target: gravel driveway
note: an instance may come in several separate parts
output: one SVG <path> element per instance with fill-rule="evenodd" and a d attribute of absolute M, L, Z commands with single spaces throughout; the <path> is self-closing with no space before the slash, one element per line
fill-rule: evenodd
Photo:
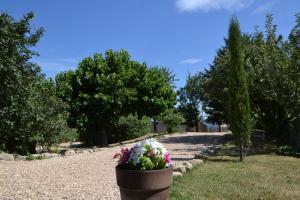
<path fill-rule="evenodd" d="M 94 199 L 103 200 L 115 200 L 119 199 L 119 191 L 116 185 L 114 168 L 117 162 L 112 159 L 115 152 L 119 151 L 120 147 L 113 147 L 109 148 L 104 148 L 100 151 L 87 154 L 79 154 L 69 157 L 59 157 L 50 159 L 29 161 L 0 161 L 0 199 L 3 200 L 51 200 L 64 200 L 62 199 L 75 200 L 83 199 L 90 200 Z M 160 140 L 171 153 L 174 163 L 181 162 L 185 160 L 193 158 L 194 153 L 208 145 L 217 143 L 224 133 L 199 133 L 193 132 L 181 134 L 173 134 L 160 139 Z"/>

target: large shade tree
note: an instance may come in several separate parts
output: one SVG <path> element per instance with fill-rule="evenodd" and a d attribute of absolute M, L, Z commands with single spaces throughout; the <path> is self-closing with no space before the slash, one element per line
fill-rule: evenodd
<path fill-rule="evenodd" d="M 72 71 L 61 73 L 57 75 L 56 80 L 60 95 L 64 101 L 69 102 L 71 115 L 69 124 L 78 128 L 81 134 L 81 138 L 88 145 L 98 145 L 107 146 L 110 130 L 115 124 L 121 116 L 131 113 L 136 113 L 140 119 L 145 115 L 151 117 L 155 117 L 167 109 L 175 104 L 175 95 L 169 79 L 164 70 L 160 68 L 148 68 L 146 64 L 137 62 L 131 60 L 129 54 L 125 51 L 115 52 L 109 49 L 103 57 L 101 54 L 96 54 L 92 57 L 85 58 L 74 72 Z"/>

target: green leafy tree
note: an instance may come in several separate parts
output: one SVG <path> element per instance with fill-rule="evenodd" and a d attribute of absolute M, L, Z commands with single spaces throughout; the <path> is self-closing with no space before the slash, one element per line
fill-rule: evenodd
<path fill-rule="evenodd" d="M 240 147 L 240 161 L 243 161 L 243 157 L 244 145 L 248 144 L 250 140 L 250 108 L 248 90 L 246 80 L 244 65 L 243 51 L 242 46 L 241 35 L 240 31 L 239 24 L 236 18 L 232 18 L 229 29 L 229 44 L 230 60 L 230 64 L 228 67 L 228 81 L 229 85 L 228 90 L 229 95 L 228 108 L 229 120 L 230 128 L 234 136 L 238 139 Z"/>
<path fill-rule="evenodd" d="M 75 72 L 67 72 L 59 74 L 56 78 L 56 82 L 60 95 L 64 101 L 69 103 L 71 116 L 69 121 L 69 125 L 77 127 L 81 133 L 81 138 L 88 145 L 98 145 L 107 146 L 109 138 L 114 138 L 111 131 L 115 126 L 121 116 L 126 116 L 131 113 L 137 113 L 140 120 L 145 116 L 154 117 L 165 111 L 169 107 L 174 105 L 176 96 L 170 83 L 169 75 L 161 68 L 147 68 L 146 64 L 130 60 L 129 54 L 125 51 L 115 52 L 108 50 L 104 57 L 100 54 L 95 54 L 93 58 L 89 57 L 83 60 L 79 65 Z"/>
<path fill-rule="evenodd" d="M 291 115 L 290 116 L 290 120 L 292 124 L 294 131 L 297 136 L 294 144 L 296 145 L 299 150 L 300 148 L 300 77 L 300 23 L 300 14 L 296 14 L 296 24 L 289 35 L 288 45 L 289 49 L 288 56 L 289 54 L 290 59 L 289 66 L 287 70 L 288 78 L 289 90 L 288 95 L 290 96 L 288 107 L 289 105 Z"/>
<path fill-rule="evenodd" d="M 176 112 L 175 109 L 168 109 L 162 114 L 161 119 L 164 123 L 166 125 L 167 129 L 168 132 L 171 133 L 175 132 L 179 125 L 183 123 L 185 120 L 181 113 L 180 112 Z"/>
<path fill-rule="evenodd" d="M 173 108 L 176 103 L 176 94 L 174 91 L 174 75 L 166 68 L 156 67 L 148 68 L 141 78 L 139 82 L 136 85 L 138 99 L 133 105 L 133 109 L 132 110 L 141 116 L 147 116 L 153 118 L 154 132 L 158 132 L 156 127 L 157 123 L 157 118 L 168 109 Z"/>
<path fill-rule="evenodd" d="M 47 80 L 41 72 L 39 67 L 29 60 L 38 53 L 31 50 L 39 40 L 43 33 L 42 27 L 33 32 L 30 23 L 34 16 L 32 12 L 25 15 L 18 21 L 14 20 L 12 17 L 5 13 L 1 13 L 0 16 L 0 102 L 0 148 L 6 151 L 24 154 L 30 152 L 34 152 L 35 146 L 38 142 L 41 145 L 49 146 L 54 143 L 58 142 L 60 134 L 64 134 L 67 129 L 65 121 L 67 116 L 66 105 L 60 99 L 56 97 L 56 91 L 55 86 L 51 80 Z"/>
<path fill-rule="evenodd" d="M 201 98 L 203 111 L 206 113 L 208 122 L 216 124 L 219 126 L 219 133 L 221 130 L 221 124 L 226 123 L 227 121 L 227 105 L 226 107 L 227 97 L 228 83 L 226 73 L 226 68 L 228 65 L 229 55 L 228 48 L 228 44 L 227 46 L 218 50 L 215 58 L 209 69 L 205 70 L 202 74 L 203 77 L 202 92 Z"/>
<path fill-rule="evenodd" d="M 201 119 L 200 112 L 200 102 L 202 94 L 202 88 L 203 77 L 201 73 L 198 73 L 193 76 L 189 74 L 187 78 L 186 83 L 184 87 L 179 89 L 178 94 L 178 102 L 179 104 L 178 109 L 181 114 L 182 112 L 182 114 L 186 121 L 186 124 L 191 127 L 195 126 L 196 128 L 196 133 L 199 130 L 198 125 Z"/>

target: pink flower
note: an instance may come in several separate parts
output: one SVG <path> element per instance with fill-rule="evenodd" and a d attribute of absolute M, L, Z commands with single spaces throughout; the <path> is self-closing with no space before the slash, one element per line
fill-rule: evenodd
<path fill-rule="evenodd" d="M 113 159 L 117 159 L 116 158 L 121 156 L 121 153 L 115 153 L 115 156 L 114 154 Z"/>
<path fill-rule="evenodd" d="M 165 155 L 165 162 L 167 163 L 171 163 L 171 156 L 169 152 L 168 151 Z"/>
<path fill-rule="evenodd" d="M 113 159 L 118 158 L 119 158 L 118 163 L 121 164 L 127 164 L 130 156 L 131 151 L 127 148 L 122 148 L 120 153 L 116 153 L 113 157 Z"/>

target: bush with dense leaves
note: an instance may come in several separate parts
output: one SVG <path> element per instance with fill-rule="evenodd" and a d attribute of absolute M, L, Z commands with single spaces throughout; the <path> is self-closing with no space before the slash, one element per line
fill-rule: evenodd
<path fill-rule="evenodd" d="M 111 131 L 112 133 L 110 138 L 110 142 L 116 142 L 123 141 L 139 137 L 144 135 L 150 132 L 151 123 L 150 122 L 150 118 L 144 116 L 140 120 L 137 115 L 130 114 L 127 116 L 122 116 L 117 123 L 112 129 Z"/>
<path fill-rule="evenodd" d="M 177 113 L 170 109 L 165 112 L 162 118 L 162 120 L 166 126 L 167 128 L 168 133 L 172 133 L 177 131 L 180 129 L 177 127 L 185 121 L 183 115 L 182 117 L 181 113 Z"/>

